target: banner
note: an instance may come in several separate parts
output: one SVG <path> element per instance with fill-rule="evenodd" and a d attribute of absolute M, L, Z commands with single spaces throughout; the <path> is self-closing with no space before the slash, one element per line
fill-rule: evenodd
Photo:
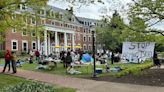
<path fill-rule="evenodd" d="M 144 61 L 148 58 L 152 58 L 154 53 L 155 42 L 125 42 L 123 43 L 122 54 L 122 59 L 127 60 L 129 62 L 136 63 L 140 63 Z"/>

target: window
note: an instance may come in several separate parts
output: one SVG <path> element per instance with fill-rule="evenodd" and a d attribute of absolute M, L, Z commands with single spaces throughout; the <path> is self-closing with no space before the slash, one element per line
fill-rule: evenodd
<path fill-rule="evenodd" d="M 85 43 L 83 46 L 83 50 L 86 50 L 87 49 Z"/>
<path fill-rule="evenodd" d="M 35 50 L 36 48 L 36 42 L 34 41 L 32 41 L 32 49 Z"/>
<path fill-rule="evenodd" d="M 36 24 L 35 18 L 32 18 L 31 20 L 32 24 Z"/>
<path fill-rule="evenodd" d="M 44 10 L 41 10 L 41 14 L 44 15 Z"/>
<path fill-rule="evenodd" d="M 54 17 L 54 13 L 55 12 L 51 11 L 51 16 Z"/>
<path fill-rule="evenodd" d="M 26 29 L 23 29 L 22 34 L 22 36 L 27 36 L 27 32 Z"/>
<path fill-rule="evenodd" d="M 26 5 L 24 4 L 22 4 L 22 9 L 25 10 L 26 9 Z"/>
<path fill-rule="evenodd" d="M 84 34 L 85 32 L 85 27 L 84 29 Z"/>
<path fill-rule="evenodd" d="M 51 24 L 54 25 L 55 25 L 54 21 L 52 21 Z"/>
<path fill-rule="evenodd" d="M 45 19 L 42 19 L 41 22 L 41 24 L 45 24 Z"/>
<path fill-rule="evenodd" d="M 16 33 L 16 28 L 13 28 L 12 31 L 12 33 Z"/>
<path fill-rule="evenodd" d="M 33 38 L 34 37 L 36 36 L 36 32 L 32 32 L 31 34 Z"/>
<path fill-rule="evenodd" d="M 88 41 L 90 42 L 91 41 L 91 37 L 88 37 Z"/>
<path fill-rule="evenodd" d="M 88 49 L 91 50 L 91 45 L 90 46 L 89 44 Z"/>
<path fill-rule="evenodd" d="M 11 18 L 14 19 L 16 19 L 16 15 L 14 13 Z"/>
<path fill-rule="evenodd" d="M 27 52 L 28 50 L 28 42 L 24 40 L 23 42 L 22 40 L 22 50 Z"/>
<path fill-rule="evenodd" d="M 86 41 L 86 37 L 83 37 L 83 41 L 85 42 Z"/>
<path fill-rule="evenodd" d="M 69 34 L 67 34 L 67 39 L 70 40 L 71 40 L 71 35 Z"/>
<path fill-rule="evenodd" d="M 88 32 L 91 33 L 90 29 L 89 28 Z"/>
<path fill-rule="evenodd" d="M 12 50 L 16 51 L 17 49 L 18 51 L 18 40 L 12 40 Z"/>

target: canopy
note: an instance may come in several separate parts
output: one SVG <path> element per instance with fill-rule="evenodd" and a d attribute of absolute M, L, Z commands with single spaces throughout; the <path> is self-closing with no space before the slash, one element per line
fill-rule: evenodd
<path fill-rule="evenodd" d="M 76 48 L 83 48 L 79 45 L 77 46 L 74 47 Z"/>
<path fill-rule="evenodd" d="M 56 48 L 60 48 L 62 47 L 58 45 L 56 46 L 54 47 Z"/>
<path fill-rule="evenodd" d="M 71 46 L 65 46 L 65 48 L 71 48 Z"/>

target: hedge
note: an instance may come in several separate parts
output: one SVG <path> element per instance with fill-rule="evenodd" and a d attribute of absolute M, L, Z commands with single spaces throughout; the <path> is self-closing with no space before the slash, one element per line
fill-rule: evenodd
<path fill-rule="evenodd" d="M 135 66 L 137 67 L 128 68 L 124 69 L 120 72 L 116 73 L 114 76 L 119 78 L 120 77 L 130 74 L 136 75 L 140 74 L 142 70 L 147 69 L 153 66 L 153 65 L 152 61 L 145 61 L 145 63 L 137 65 Z"/>

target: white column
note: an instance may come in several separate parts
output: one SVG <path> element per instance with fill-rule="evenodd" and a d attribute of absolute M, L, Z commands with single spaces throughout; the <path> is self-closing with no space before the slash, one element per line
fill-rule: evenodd
<path fill-rule="evenodd" d="M 59 32 L 55 31 L 55 46 L 59 45 L 58 44 L 58 37 L 57 33 Z M 55 51 L 58 52 L 58 48 L 55 48 Z"/>
<path fill-rule="evenodd" d="M 72 37 L 72 48 L 74 52 L 75 50 L 75 36 L 74 38 L 75 34 L 73 32 Z"/>
<path fill-rule="evenodd" d="M 38 34 L 37 38 L 37 42 L 38 50 L 40 51 L 41 50 L 40 45 L 40 36 Z"/>
<path fill-rule="evenodd" d="M 47 55 L 48 55 L 47 52 L 47 30 L 45 30 L 44 33 L 44 54 Z"/>
<path fill-rule="evenodd" d="M 67 33 L 64 33 L 64 50 L 67 51 L 66 45 L 67 47 Z"/>
<path fill-rule="evenodd" d="M 50 40 L 50 34 L 48 34 L 48 55 L 50 55 L 51 51 L 50 53 L 51 50 L 50 45 L 51 47 Z"/>

